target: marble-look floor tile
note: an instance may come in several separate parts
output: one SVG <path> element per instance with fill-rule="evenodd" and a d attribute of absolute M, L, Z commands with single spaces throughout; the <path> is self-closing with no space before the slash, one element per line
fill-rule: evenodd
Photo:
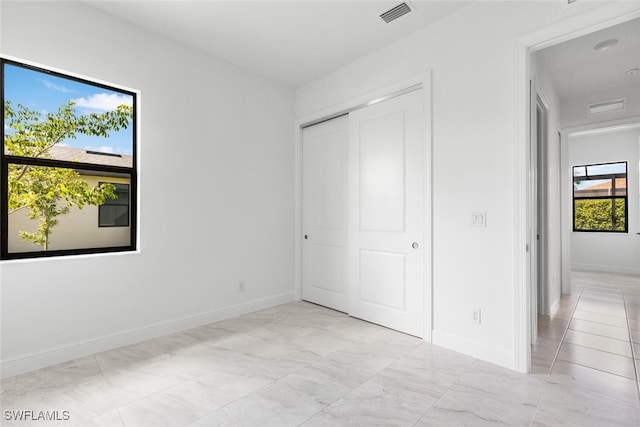
<path fill-rule="evenodd" d="M 60 421 L 51 425 L 80 426 L 87 425 L 89 421 L 113 412 L 118 408 L 110 395 L 110 390 L 103 378 L 80 384 L 67 390 L 63 390 L 57 393 L 35 398 L 31 395 L 25 395 L 17 396 L 14 405 L 14 409 L 26 411 L 68 411 L 69 419 Z"/>
<path fill-rule="evenodd" d="M 537 333 L 539 337 L 549 338 L 547 339 L 561 340 L 564 334 L 566 327 L 557 325 L 538 325 L 537 329 Z"/>
<path fill-rule="evenodd" d="M 632 358 L 605 352 L 567 343 L 563 343 L 557 357 L 560 360 L 575 363 L 614 374 L 624 376 L 632 379 L 636 378 L 635 370 Z"/>
<path fill-rule="evenodd" d="M 297 391 L 306 395 L 312 396 L 314 400 L 326 406 L 331 404 L 352 390 L 352 387 L 346 385 L 337 378 L 323 372 L 309 368 L 304 368 L 285 377 L 277 382 L 287 385 Z"/>
<path fill-rule="evenodd" d="M 273 379 L 266 375 L 259 373 L 240 373 L 218 372 L 212 372 L 208 374 L 197 378 L 192 381 L 195 388 L 199 388 L 206 392 L 208 399 L 216 405 L 221 407 L 253 392 L 273 382 Z"/>
<path fill-rule="evenodd" d="M 96 358 L 100 366 L 103 370 L 126 369 L 136 369 L 154 361 L 167 357 L 165 350 L 161 344 L 155 339 L 122 347 L 96 354 Z"/>
<path fill-rule="evenodd" d="M 416 423 L 425 412 L 435 403 L 436 399 L 427 395 L 402 388 L 379 383 L 377 379 L 373 379 L 357 388 L 303 424 L 305 427 L 318 426 L 355 425 L 360 426 L 410 426 Z"/>
<path fill-rule="evenodd" d="M 571 319 L 567 317 L 563 317 L 555 315 L 538 315 L 538 325 L 542 325 L 546 326 L 551 325 L 562 327 L 566 327 L 570 320 Z"/>
<path fill-rule="evenodd" d="M 337 351 L 325 357 L 308 366 L 311 369 L 319 371 L 334 378 L 338 378 L 342 383 L 351 387 L 356 387 L 368 380 L 388 366 L 395 360 L 391 357 L 357 353 L 352 353 L 344 351 Z"/>
<path fill-rule="evenodd" d="M 570 329 L 593 334 L 626 341 L 629 340 L 629 334 L 627 329 L 583 320 L 577 319 L 573 319 L 569 325 L 569 329 Z"/>
<path fill-rule="evenodd" d="M 469 356 L 450 350 L 427 343 L 423 343 L 415 349 L 408 353 L 406 357 L 418 359 L 425 369 L 430 369 L 453 375 L 458 376 L 471 366 L 475 359 Z"/>
<path fill-rule="evenodd" d="M 14 405 L 18 402 L 23 403 L 41 399 L 56 395 L 85 383 L 88 383 L 103 379 L 100 366 L 94 356 L 89 356 L 42 369 L 19 375 L 16 378 Z"/>
<path fill-rule="evenodd" d="M 83 421 L 82 427 L 126 427 L 121 418 L 120 414 L 117 410 L 90 420 Z"/>
<path fill-rule="evenodd" d="M 346 338 L 333 332 L 329 329 L 324 329 L 309 334 L 294 340 L 293 343 L 307 350 L 322 356 L 326 356 L 342 349 L 346 346 L 355 342 L 354 340 Z"/>
<path fill-rule="evenodd" d="M 411 357 L 403 357 L 390 365 L 372 378 L 379 384 L 386 385 L 398 388 L 402 388 L 412 392 L 424 394 L 437 399 L 458 379 L 459 374 L 452 373 L 432 368 L 425 364 L 419 359 Z"/>
<path fill-rule="evenodd" d="M 279 427 L 298 426 L 326 406 L 318 396 L 308 393 L 283 382 L 278 382 L 271 384 L 224 407 L 224 412 L 229 415 L 234 422 L 241 426 L 275 426 Z"/>
<path fill-rule="evenodd" d="M 189 424 L 220 408 L 218 394 L 214 388 L 197 381 L 188 381 L 136 401 L 118 409 L 126 426 L 145 427 L 177 427 Z"/>
<path fill-rule="evenodd" d="M 14 401 L 16 390 L 16 385 L 17 379 L 15 376 L 2 379 L 0 379 L 0 409 L 5 410 L 12 409 Z"/>
<path fill-rule="evenodd" d="M 634 406 L 640 406 L 640 400 L 636 381 L 632 379 L 576 364 L 558 360 L 554 365 L 548 380 L 550 383 L 561 384 L 570 387 L 584 389 L 594 394 L 596 394 Z"/>
<path fill-rule="evenodd" d="M 625 341 L 587 333 L 574 330 L 568 330 L 563 341 L 565 342 L 620 355 L 632 358 L 631 345 L 630 341 Z"/>
<path fill-rule="evenodd" d="M 615 317 L 626 318 L 625 308 L 623 303 L 616 304 L 606 303 L 608 304 L 591 302 L 588 303 L 581 300 L 578 304 L 576 308 L 577 310 L 596 313 Z"/>
<path fill-rule="evenodd" d="M 104 372 L 105 379 L 110 388 L 110 392 L 114 400 L 118 406 L 123 406 L 150 395 L 193 378 L 186 374 L 184 369 L 180 366 L 170 362 L 164 363 L 157 361 L 145 366 L 138 365 L 138 369 L 134 370 L 108 370 Z"/>
<path fill-rule="evenodd" d="M 233 421 L 231 417 L 225 413 L 223 409 L 220 409 L 192 423 L 187 425 L 186 427 L 239 427 L 239 425 Z"/>
<path fill-rule="evenodd" d="M 518 403 L 529 407 L 535 407 L 540 397 L 545 381 L 534 376 L 519 373 L 482 361 L 475 361 L 473 365 L 459 378 L 456 384 L 466 389 L 480 392 L 503 399 L 513 400 Z"/>
<path fill-rule="evenodd" d="M 598 323 L 614 326 L 622 328 L 627 328 L 627 323 L 625 318 L 610 316 L 602 314 L 587 311 L 575 310 L 573 318 Z"/>
<path fill-rule="evenodd" d="M 467 426 L 471 427 L 482 426 L 528 426 L 532 419 L 536 408 L 535 405 L 527 405 L 519 402 L 515 399 L 503 398 L 477 390 L 473 390 L 459 385 L 453 385 L 445 394 L 421 419 L 416 425 L 421 427 L 432 426 Z"/>
<path fill-rule="evenodd" d="M 574 425 L 600 427 L 611 426 L 640 426 L 640 408 L 627 405 L 581 390 L 563 385 L 549 383 L 545 388 L 536 415 L 536 419 L 541 418 L 547 426 L 550 419 L 556 425 Z"/>
<path fill-rule="evenodd" d="M 640 343 L 634 343 L 636 342 L 632 343 L 634 351 L 634 356 L 636 360 L 640 360 Z"/>

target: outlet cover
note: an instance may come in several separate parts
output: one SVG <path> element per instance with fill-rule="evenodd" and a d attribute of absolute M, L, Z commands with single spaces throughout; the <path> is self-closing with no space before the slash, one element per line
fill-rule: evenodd
<path fill-rule="evenodd" d="M 474 309 L 476 310 L 472 310 L 472 313 L 471 318 L 472 322 L 479 325 L 480 323 L 481 325 L 481 309 Z"/>

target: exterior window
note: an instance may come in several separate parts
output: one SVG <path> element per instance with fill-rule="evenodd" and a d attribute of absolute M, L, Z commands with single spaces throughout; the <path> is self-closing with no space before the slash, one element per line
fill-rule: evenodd
<path fill-rule="evenodd" d="M 0 151 L 0 259 L 11 259 L 135 250 L 137 198 L 136 143 L 136 92 L 119 88 L 0 57 L 0 74 L 4 125 L 2 132 L 3 147 Z"/>
<path fill-rule="evenodd" d="M 105 199 L 105 202 L 99 206 L 99 227 L 129 227 L 129 185 L 125 184 L 110 183 L 114 186 L 116 198 L 112 199 Z"/>
<path fill-rule="evenodd" d="M 573 193 L 574 231 L 609 232 L 628 232 L 627 222 L 628 205 L 627 194 L 627 162 L 577 166 L 573 166 Z"/>

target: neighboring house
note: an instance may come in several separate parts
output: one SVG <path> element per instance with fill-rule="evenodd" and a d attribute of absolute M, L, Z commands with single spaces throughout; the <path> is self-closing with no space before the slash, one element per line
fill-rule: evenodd
<path fill-rule="evenodd" d="M 70 212 L 57 218 L 59 222 L 53 229 L 50 239 L 49 250 L 66 249 L 78 249 L 96 247 L 124 246 L 130 244 L 130 228 L 129 189 L 130 179 L 126 176 L 104 173 L 98 175 L 94 173 L 89 174 L 85 171 L 78 170 L 82 178 L 91 186 L 96 186 L 102 183 L 110 183 L 116 186 L 117 199 L 109 199 L 101 206 L 86 205 L 83 209 L 72 207 Z M 104 165 L 131 167 L 133 161 L 132 156 L 113 154 L 73 148 L 56 146 L 50 149 L 49 153 L 54 159 Z M 11 252 L 22 252 L 43 250 L 31 241 L 22 240 L 18 231 L 34 232 L 38 227 L 39 219 L 32 220 L 28 218 L 28 209 L 21 209 L 10 214 L 8 227 L 9 237 L 9 247 Z"/>
<path fill-rule="evenodd" d="M 615 178 L 615 194 L 613 191 L 612 180 L 608 180 L 591 186 L 580 189 L 576 189 L 573 195 L 577 198 L 606 197 L 615 195 L 617 196 L 623 196 L 626 194 L 627 182 L 626 178 Z"/>

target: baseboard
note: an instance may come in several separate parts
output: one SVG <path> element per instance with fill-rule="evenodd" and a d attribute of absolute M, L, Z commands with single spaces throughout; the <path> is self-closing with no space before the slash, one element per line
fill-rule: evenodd
<path fill-rule="evenodd" d="M 515 359 L 512 353 L 493 347 L 488 346 L 482 343 L 457 336 L 438 330 L 433 330 L 432 334 L 433 340 L 433 344 L 489 362 L 513 370 L 515 369 Z"/>
<path fill-rule="evenodd" d="M 627 274 L 640 275 L 640 268 L 636 267 L 635 268 L 631 267 L 604 265 L 592 264 L 572 263 L 571 266 L 572 270 L 582 271 L 610 273 Z"/>
<path fill-rule="evenodd" d="M 294 300 L 294 294 L 291 292 L 255 300 L 232 306 L 225 307 L 207 312 L 110 335 L 83 342 L 63 346 L 6 360 L 0 361 L 0 377 L 5 378 L 38 369 L 127 345 L 200 326 L 289 302 Z"/>

